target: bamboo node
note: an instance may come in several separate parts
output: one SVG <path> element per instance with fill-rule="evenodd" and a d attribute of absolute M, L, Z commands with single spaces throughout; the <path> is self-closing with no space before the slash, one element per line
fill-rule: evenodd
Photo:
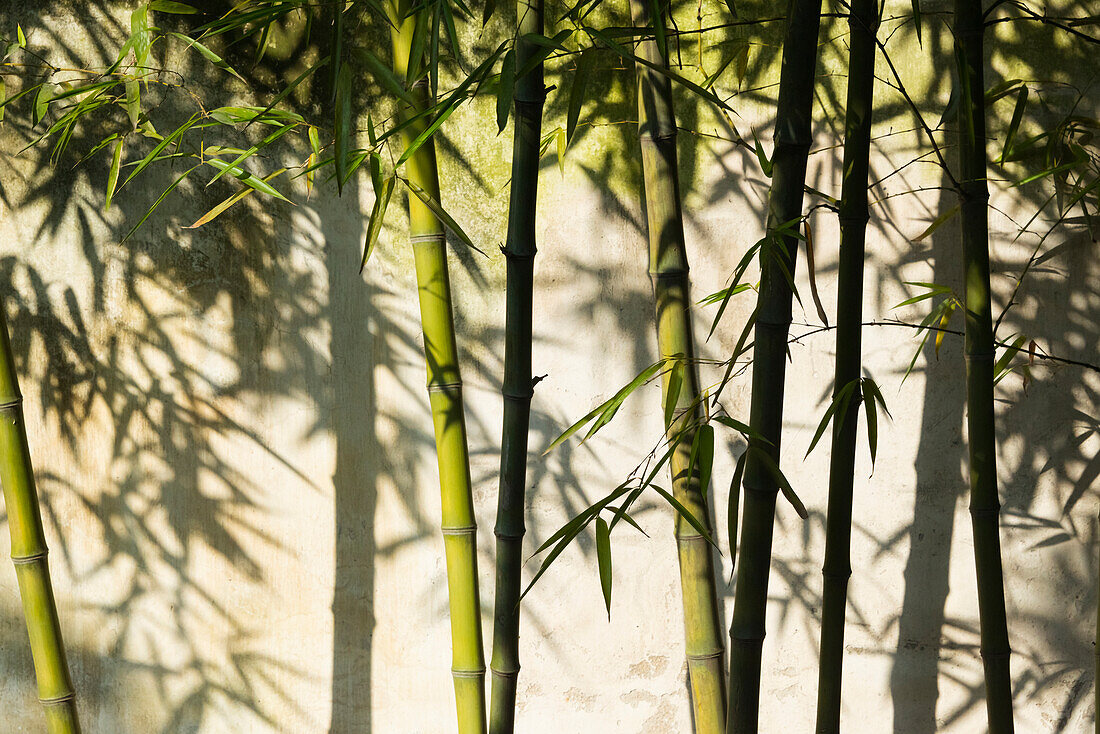
<path fill-rule="evenodd" d="M 464 526 L 454 526 L 450 527 L 446 526 L 441 527 L 442 534 L 446 536 L 472 536 L 476 535 L 476 523 Z"/>
<path fill-rule="evenodd" d="M 41 704 L 46 707 L 54 707 L 67 705 L 75 700 L 75 692 L 71 692 L 60 696 L 45 698 L 38 698 Z"/>
<path fill-rule="evenodd" d="M 429 393 L 434 392 L 446 392 L 452 390 L 461 390 L 462 384 L 461 382 L 445 382 L 441 383 L 431 383 L 426 386 Z"/>
<path fill-rule="evenodd" d="M 966 360 L 973 361 L 993 361 L 995 357 L 995 352 L 978 352 L 976 353 L 969 353 L 965 354 Z"/>
<path fill-rule="evenodd" d="M 445 233 L 441 232 L 437 233 L 410 235 L 409 240 L 411 244 L 428 243 L 440 243 L 445 242 Z"/>
<path fill-rule="evenodd" d="M 24 556 L 12 556 L 11 559 L 12 563 L 17 566 L 24 565 L 30 565 L 45 559 L 48 555 L 48 549 L 45 549 L 40 552 Z"/>
<path fill-rule="evenodd" d="M 518 666 L 512 669 L 503 670 L 494 666 L 490 668 L 490 670 L 492 675 L 497 678 L 510 679 L 517 679 L 521 669 Z"/>
<path fill-rule="evenodd" d="M 982 517 L 997 516 L 1000 512 L 1000 505 L 999 502 L 993 507 L 987 507 L 981 508 L 969 507 L 969 513 L 973 516 Z"/>
<path fill-rule="evenodd" d="M 1005 649 L 1007 650 L 992 651 L 980 650 L 980 654 L 984 662 L 985 661 L 990 661 L 1002 659 L 1008 659 L 1011 655 L 1011 649 Z"/>
<path fill-rule="evenodd" d="M 486 669 L 483 667 L 479 669 L 464 669 L 452 668 L 452 676 L 456 678 L 463 678 L 478 679 L 484 677 Z"/>
<path fill-rule="evenodd" d="M 523 393 L 515 393 L 502 391 L 502 397 L 506 400 L 510 400 L 520 402 L 529 402 L 533 397 L 533 390 Z"/>
<path fill-rule="evenodd" d="M 649 271 L 650 278 L 658 281 L 673 280 L 678 280 L 687 278 L 689 271 L 686 266 L 681 268 L 671 269 L 663 271 Z"/>
<path fill-rule="evenodd" d="M 687 661 L 705 661 L 723 657 L 725 652 L 721 647 L 715 651 L 706 653 L 698 653 L 694 654 L 690 653 L 686 654 Z"/>
<path fill-rule="evenodd" d="M 655 135 L 648 132 L 639 132 L 639 139 L 642 144 L 656 145 L 676 139 L 677 135 L 676 129 Z"/>

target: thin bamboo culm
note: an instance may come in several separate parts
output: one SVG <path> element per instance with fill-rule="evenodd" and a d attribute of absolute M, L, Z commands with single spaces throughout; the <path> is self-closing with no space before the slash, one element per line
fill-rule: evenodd
<path fill-rule="evenodd" d="M 761 276 L 755 328 L 750 423 L 761 438 L 754 439 L 754 447 L 769 454 L 778 464 L 781 440 L 782 414 L 788 334 L 792 316 L 792 291 L 783 271 L 794 277 L 797 241 L 793 234 L 776 232 L 782 225 L 796 229 L 801 216 L 807 158 L 812 136 L 811 113 L 816 64 L 821 0 L 790 0 L 783 50 L 774 142 L 772 181 L 769 199 L 768 234 L 770 240 L 761 258 Z M 727 734 L 754 734 L 758 731 L 762 656 L 775 508 L 779 488 L 775 477 L 753 452 L 745 462 L 743 505 L 732 623 L 730 630 L 730 667 Z"/>
<path fill-rule="evenodd" d="M 504 404 L 498 506 L 495 532 L 497 548 L 495 615 L 491 664 L 492 684 L 489 726 L 491 734 L 513 734 L 515 726 L 516 695 L 519 671 L 519 633 L 521 578 L 529 426 L 533 383 L 531 362 L 532 336 L 533 265 L 536 252 L 535 224 L 543 107 L 545 96 L 542 62 L 516 82 L 514 92 L 514 138 L 507 241 L 503 251 L 507 260 L 504 376 L 502 393 Z M 523 68 L 539 48 L 524 36 L 543 33 L 543 0 L 517 0 L 516 68 Z"/>
<path fill-rule="evenodd" d="M 452 669 L 460 734 L 481 734 L 486 731 L 485 672 L 477 566 L 476 533 L 465 422 L 443 223 L 418 197 L 408 195 L 410 239 L 413 249 L 427 370 L 427 385 L 434 428 L 441 488 L 442 526 L 445 550 L 453 656 Z M 410 13 L 411 0 L 398 0 L 390 7 L 394 70 L 399 79 L 419 78 L 409 89 L 419 110 L 427 106 L 429 93 L 426 78 L 409 70 L 422 68 L 423 59 L 410 59 L 412 38 L 420 11 Z M 429 139 L 406 162 L 407 179 L 439 203 L 440 188 L 434 143 Z M 429 121 L 423 117 L 403 130 L 403 141 L 407 147 L 424 129 Z"/>
<path fill-rule="evenodd" d="M 15 567 L 30 644 L 40 700 L 44 706 L 49 734 L 79 734 L 80 728 L 76 710 L 74 689 L 69 672 L 48 566 L 46 545 L 22 409 L 22 403 L 5 315 L 0 305 L 0 423 L 0 475 L 11 538 L 11 556 Z"/>
<path fill-rule="evenodd" d="M 678 400 L 668 430 L 668 437 L 679 436 L 670 456 L 673 496 L 704 525 L 710 524 L 699 469 L 693 469 L 690 458 L 695 428 L 701 417 L 690 312 L 689 279 L 677 161 L 676 128 L 669 77 L 652 68 L 635 63 L 635 73 L 649 246 L 649 271 L 654 289 L 658 346 L 662 358 L 677 357 L 683 360 L 682 385 L 678 396 L 669 396 L 670 370 L 664 374 L 663 400 Z M 680 572 L 685 631 L 685 642 L 694 726 L 696 734 L 719 734 L 724 731 L 726 714 L 723 638 L 712 552 L 707 539 L 678 514 L 675 527 Z M 633 27 L 642 30 L 664 22 L 664 17 L 651 17 L 649 0 L 630 0 Z M 637 55 L 657 68 L 667 68 L 667 62 L 655 37 L 648 35 L 638 44 Z"/>
<path fill-rule="evenodd" d="M 967 382 L 967 423 L 970 490 L 970 509 L 974 539 L 980 627 L 980 647 L 984 667 L 989 734 L 1010 734 L 1014 730 L 1009 646 L 999 532 L 999 512 L 994 405 L 994 376 L 995 352 L 991 310 L 988 222 L 988 199 L 983 36 L 984 20 L 981 0 L 956 0 L 954 7 L 954 31 L 959 90 L 959 152 L 962 241 L 965 285 L 965 347 Z"/>
<path fill-rule="evenodd" d="M 858 409 L 862 398 L 859 382 L 861 374 L 861 332 L 866 228 L 869 216 L 868 207 L 869 156 L 879 7 L 877 0 L 853 0 L 849 17 L 849 58 L 846 100 L 842 189 L 839 209 L 841 234 L 839 252 L 834 401 L 846 386 L 855 383 L 848 393 L 846 410 L 839 409 L 833 414 L 844 418 L 833 423 L 825 549 L 816 733 L 821 734 L 840 734 L 845 621 L 848 583 L 851 575 L 851 536 Z"/>

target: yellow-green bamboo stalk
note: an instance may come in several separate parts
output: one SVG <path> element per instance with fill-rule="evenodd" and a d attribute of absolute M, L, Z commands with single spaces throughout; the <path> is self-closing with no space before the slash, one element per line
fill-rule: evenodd
<path fill-rule="evenodd" d="M 654 289 L 658 346 L 662 358 L 676 357 L 682 360 L 682 383 L 677 396 L 669 393 L 671 370 L 663 378 L 663 404 L 675 400 L 674 417 L 667 429 L 669 437 L 678 437 L 670 458 L 673 496 L 705 526 L 709 523 L 700 473 L 691 466 L 691 446 L 701 417 L 690 312 L 688 268 L 678 176 L 676 128 L 669 77 L 651 67 L 635 63 L 635 72 L 649 249 L 649 270 Z M 719 615 L 713 558 L 708 540 L 678 514 L 675 529 L 680 571 L 687 661 L 695 733 L 718 734 L 724 731 L 726 716 L 723 636 Z M 655 31 L 665 18 L 651 17 L 649 0 L 630 0 L 633 27 Z M 659 68 L 667 68 L 667 62 L 653 33 L 637 43 L 637 56 Z"/>
<path fill-rule="evenodd" d="M 48 568 L 46 545 L 22 410 L 22 404 L 5 314 L 0 303 L 0 442 L 0 473 L 11 540 L 11 556 L 15 567 L 37 680 L 39 698 L 45 709 L 49 734 L 79 734 L 80 728 L 76 711 L 74 690 L 70 676 Z"/>
<path fill-rule="evenodd" d="M 453 655 L 452 669 L 460 734 L 480 734 L 486 731 L 485 672 L 477 566 L 476 533 L 462 392 L 446 254 L 444 224 L 418 196 L 408 196 L 410 239 L 413 248 L 427 370 L 427 383 L 434 428 L 441 487 L 442 521 L 447 570 Z M 411 0 L 396 0 L 390 7 L 394 73 L 402 80 L 408 79 L 410 66 L 421 67 L 422 59 L 410 59 L 413 34 L 417 20 Z M 406 178 L 436 202 L 441 200 L 434 143 L 430 139 L 406 161 Z M 421 78 L 408 88 L 419 108 L 427 107 L 429 93 L 426 79 Z M 407 147 L 429 124 L 424 120 L 404 128 L 403 138 Z"/>
<path fill-rule="evenodd" d="M 988 223 L 988 200 L 983 37 L 984 29 L 981 0 L 956 0 L 954 8 L 955 57 L 958 69 L 960 195 L 965 287 L 965 346 L 967 380 L 967 424 L 972 520 L 980 621 L 980 647 L 984 667 L 989 734 L 1011 734 L 1014 730 L 1010 661 L 999 531 L 999 511 L 994 404 L 994 378 L 995 350 L 991 311 Z"/>
<path fill-rule="evenodd" d="M 876 46 L 875 37 L 879 22 L 879 0 L 853 0 L 849 17 L 850 47 L 846 100 L 842 190 L 839 209 L 841 233 L 839 260 L 834 402 L 849 385 L 847 409 L 837 408 L 832 431 L 822 606 L 816 734 L 839 734 L 840 726 L 845 623 L 848 581 L 851 575 L 851 532 L 858 407 L 860 403 L 861 333 L 866 226 L 868 221 L 868 193 L 869 155 Z"/>
<path fill-rule="evenodd" d="M 772 183 L 769 195 L 768 250 L 761 258 L 761 274 L 755 330 L 750 424 L 760 437 L 752 439 L 753 447 L 769 455 L 778 465 L 780 455 L 787 342 L 792 316 L 792 289 L 785 276 L 794 277 L 797 241 L 792 232 L 801 218 L 806 166 L 812 133 L 811 118 L 821 0 L 790 0 L 783 50 L 774 142 Z M 775 507 L 779 489 L 777 479 L 755 451 L 745 461 L 743 507 L 733 614 L 730 632 L 730 668 L 727 734 L 757 734 L 759 719 L 760 681 Z"/>
<path fill-rule="evenodd" d="M 507 262 L 504 376 L 502 391 L 504 403 L 497 520 L 496 524 L 497 556 L 494 633 L 491 664 L 492 684 L 490 715 L 490 734 L 510 734 L 514 733 L 516 695 L 519 670 L 519 629 L 523 538 L 529 426 L 533 383 L 531 363 L 532 327 L 533 269 L 536 250 L 535 224 L 543 107 L 545 96 L 543 65 L 540 61 L 531 72 L 516 80 L 514 91 L 514 138 L 507 241 L 503 249 Z M 523 68 L 539 49 L 524 36 L 543 33 L 543 0 L 517 0 L 516 68 Z"/>

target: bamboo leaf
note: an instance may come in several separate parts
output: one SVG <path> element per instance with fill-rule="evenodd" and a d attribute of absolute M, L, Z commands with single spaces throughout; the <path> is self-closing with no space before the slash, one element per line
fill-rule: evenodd
<path fill-rule="evenodd" d="M 511 108 L 515 82 L 515 52 L 512 48 L 505 55 L 501 66 L 500 80 L 496 102 L 496 117 L 498 128 L 498 134 L 505 129 Z"/>
<path fill-rule="evenodd" d="M 391 175 L 379 186 L 375 186 L 375 200 L 370 217 L 364 247 L 364 252 L 360 267 L 360 273 L 363 271 L 374 249 L 378 239 L 387 206 L 395 184 L 396 175 Z"/>
<path fill-rule="evenodd" d="M 737 543 L 738 539 L 739 503 L 742 481 L 748 454 L 747 450 L 738 457 L 730 484 L 727 511 L 727 530 L 731 559 L 731 566 L 735 564 Z"/>
<path fill-rule="evenodd" d="M 1001 155 L 998 162 L 1003 163 L 1007 160 L 1012 150 L 1016 135 L 1019 129 L 1028 100 L 1029 88 L 1025 85 L 1021 87 L 1014 109 L 1010 124 L 1006 132 Z"/>
<path fill-rule="evenodd" d="M 667 361 L 662 359 L 644 369 L 629 383 L 618 391 L 612 398 L 598 406 L 584 417 L 575 423 L 553 441 L 543 454 L 547 454 L 566 440 L 584 426 L 594 419 L 610 411 L 611 417 L 625 399 L 636 389 L 647 382 L 663 368 Z"/>
<path fill-rule="evenodd" d="M 805 239 L 807 255 L 807 269 L 812 299 L 814 303 L 819 317 L 824 325 L 829 326 L 828 317 L 822 304 L 818 290 L 816 277 L 815 253 L 814 249 L 812 232 L 808 216 L 804 223 Z"/>
<path fill-rule="evenodd" d="M 946 334 L 946 329 L 955 308 L 955 302 L 950 299 L 947 303 L 939 320 L 939 329 L 937 330 L 934 342 L 934 354 L 938 360 L 941 345 Z"/>
<path fill-rule="evenodd" d="M 1013 358 L 1023 347 L 1028 340 L 1027 336 L 1021 335 L 1016 338 L 1009 346 L 1004 349 L 1004 353 L 998 358 L 994 366 L 994 384 L 997 384 L 1011 371 L 1009 367 Z"/>
<path fill-rule="evenodd" d="M 152 205 L 122 239 L 119 244 L 124 244 L 134 234 L 175 188 L 186 179 L 188 175 L 198 167 L 198 163 L 183 173 L 171 183 Z"/>
<path fill-rule="evenodd" d="M 21 26 L 17 24 L 17 40 L 19 48 L 26 48 L 27 44 L 27 40 L 24 32 Z"/>
<path fill-rule="evenodd" d="M 197 9 L 189 5 L 171 0 L 152 0 L 149 4 L 149 9 L 160 12 L 175 14 L 194 14 L 198 12 Z"/>
<path fill-rule="evenodd" d="M 566 134 L 567 142 L 571 142 L 575 133 L 584 101 L 585 93 L 588 81 L 598 50 L 590 46 L 582 51 L 577 62 L 577 67 L 573 77 L 568 104 Z"/>
<path fill-rule="evenodd" d="M 596 543 L 597 557 L 601 587 L 609 620 L 610 618 L 612 583 L 612 563 L 610 541 L 610 533 L 607 523 L 600 517 L 596 517 Z"/>
<path fill-rule="evenodd" d="M 241 152 L 236 159 L 232 161 L 230 165 L 215 176 L 211 181 L 207 183 L 207 188 L 224 175 L 243 163 L 246 160 L 259 151 L 297 127 L 297 123 L 291 123 L 280 128 L 269 135 L 259 143 Z"/>
<path fill-rule="evenodd" d="M 773 163 L 768 158 L 754 128 L 751 128 L 754 144 L 754 151 L 760 164 L 762 171 L 766 177 L 771 178 L 773 167 Z"/>
<path fill-rule="evenodd" d="M 719 398 L 726 385 L 732 376 L 738 358 L 750 347 L 746 343 L 749 336 L 753 330 L 759 310 L 759 305 L 758 303 L 747 320 L 733 352 L 728 362 L 726 370 L 715 393 L 714 405 L 716 405 Z"/>
<path fill-rule="evenodd" d="M 736 293 L 740 292 L 738 288 L 741 278 L 747 269 L 751 264 L 757 252 L 762 248 L 765 239 L 760 240 L 748 249 L 739 262 L 734 272 L 732 283 L 726 290 L 721 303 L 716 313 L 707 336 L 707 341 L 712 336 L 720 320 L 731 297 Z"/>
<path fill-rule="evenodd" d="M 845 410 L 858 380 L 854 380 L 846 384 L 835 394 L 817 428 L 806 453 L 806 457 L 813 451 L 835 413 L 840 410 L 837 419 L 837 423 L 842 423 Z"/>
<path fill-rule="evenodd" d="M 697 465 L 699 474 L 699 490 L 705 498 L 708 489 L 713 467 L 714 452 L 715 446 L 713 425 L 705 424 L 698 428 L 694 436 L 690 463 L 693 473 Z"/>
<path fill-rule="evenodd" d="M 41 120 L 46 116 L 54 92 L 53 85 L 44 83 L 39 88 L 35 100 L 32 117 L 33 125 L 38 125 Z"/>
<path fill-rule="evenodd" d="M 903 284 L 926 288 L 928 292 L 902 301 L 894 306 L 895 309 L 931 298 L 937 295 L 947 294 L 952 292 L 950 287 L 933 283 L 919 282 L 910 282 L 908 281 Z"/>
<path fill-rule="evenodd" d="M 197 51 L 205 58 L 219 68 L 235 77 L 243 82 L 246 80 L 220 56 L 209 48 L 198 41 L 180 33 L 168 31 L 168 34 L 181 40 Z"/>
<path fill-rule="evenodd" d="M 808 513 L 803 503 L 797 496 L 787 479 L 773 458 L 764 450 L 750 445 L 748 451 L 753 451 L 755 457 L 776 482 L 785 498 L 791 503 L 799 517 L 807 519 Z"/>
<path fill-rule="evenodd" d="M 221 172 L 227 172 L 232 175 L 250 188 L 278 199 L 289 202 L 289 200 L 264 179 L 260 179 L 239 166 L 235 166 L 217 158 L 209 158 L 205 162 Z"/>
<path fill-rule="evenodd" d="M 892 418 L 890 412 L 879 388 L 876 382 L 870 376 L 863 378 L 863 385 L 865 390 L 871 393 L 875 400 L 881 408 L 888 418 Z"/>
<path fill-rule="evenodd" d="M 922 17 L 919 0 L 911 0 L 913 18 L 918 45 L 923 47 L 922 40 Z"/>
<path fill-rule="evenodd" d="M 710 533 L 702 522 L 670 493 L 661 487 L 656 485 L 652 485 L 653 489 L 659 493 L 676 511 L 689 524 L 716 549 L 720 551 L 712 538 Z"/>
<path fill-rule="evenodd" d="M 609 529 L 613 529 L 620 519 L 625 519 L 633 525 L 641 532 L 648 537 L 644 530 L 635 522 L 629 516 L 627 511 L 644 491 L 644 487 L 637 487 L 631 491 L 620 506 L 616 510 L 609 525 Z"/>
<path fill-rule="evenodd" d="M 955 216 L 961 209 L 961 204 L 956 204 L 947 211 L 942 213 L 932 221 L 932 223 L 923 231 L 910 241 L 916 243 L 921 241 L 929 236 L 933 233 L 941 226 Z"/>
<path fill-rule="evenodd" d="M 757 442 L 769 443 L 759 432 L 748 425 L 727 415 L 714 416 L 714 420 L 740 433 L 744 438 L 759 441 Z"/>
<path fill-rule="evenodd" d="M 411 180 L 401 177 L 400 179 L 413 194 L 417 196 L 445 225 L 449 229 L 465 244 L 485 256 L 484 251 L 477 247 L 457 223 L 427 191 Z"/>
<path fill-rule="evenodd" d="M 137 66 L 143 69 L 149 67 L 149 57 L 151 44 L 150 31 L 148 20 L 148 5 L 143 3 L 131 12 L 130 21 L 132 48 Z"/>
<path fill-rule="evenodd" d="M 669 372 L 667 387 L 664 403 L 664 423 L 666 430 L 671 426 L 676 410 L 683 383 L 684 373 L 684 365 L 681 360 L 675 359 Z"/>
<path fill-rule="evenodd" d="M 872 475 L 873 473 L 876 459 L 877 449 L 877 414 L 876 403 L 874 398 L 870 391 L 865 389 L 862 396 L 867 425 L 867 434 L 869 449 L 872 465 Z"/>
<path fill-rule="evenodd" d="M 164 149 L 174 141 L 181 137 L 186 131 L 196 124 L 198 119 L 197 115 L 194 115 L 161 140 L 145 158 L 138 162 L 135 168 L 126 179 L 122 185 L 124 187 L 155 160 Z"/>
<path fill-rule="evenodd" d="M 123 137 L 119 136 L 114 149 L 110 168 L 107 181 L 104 210 L 109 210 L 117 185 L 120 171 L 122 150 L 124 141 Z"/>
<path fill-rule="evenodd" d="M 211 221 L 219 216 L 234 205 L 248 196 L 256 190 L 254 188 L 248 187 L 234 194 L 227 198 L 203 215 L 194 223 L 184 228 L 198 228 Z M 263 182 L 269 182 L 286 171 L 288 169 L 282 168 L 263 178 Z"/>

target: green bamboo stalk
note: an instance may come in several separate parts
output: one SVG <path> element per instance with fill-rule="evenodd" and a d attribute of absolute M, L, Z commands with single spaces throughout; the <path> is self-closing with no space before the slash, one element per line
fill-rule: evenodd
<path fill-rule="evenodd" d="M 507 241 L 503 249 L 507 262 L 504 378 L 502 389 L 504 404 L 497 519 L 496 523 L 497 553 L 494 636 L 491 662 L 492 684 L 490 715 L 490 734 L 510 734 L 514 733 L 516 695 L 519 670 L 519 625 L 528 441 L 533 384 L 531 363 L 532 327 L 533 267 L 536 250 L 535 222 L 544 94 L 543 65 L 540 61 L 530 73 L 516 80 L 514 91 L 514 138 Z M 517 0 L 516 68 L 523 68 L 539 49 L 524 36 L 543 33 L 543 0 Z"/>
<path fill-rule="evenodd" d="M 988 222 L 988 202 L 983 33 L 984 29 L 981 0 L 954 0 L 955 57 L 958 69 L 960 197 L 965 286 L 965 351 L 967 370 L 967 425 L 971 498 L 970 507 L 974 539 L 980 627 L 980 646 L 984 667 L 989 734 L 1009 734 L 1014 731 L 1009 648 L 1000 546 L 994 403 L 994 377 L 995 351 L 991 312 Z"/>
<path fill-rule="evenodd" d="M 861 369 L 861 333 L 866 226 L 869 218 L 868 205 L 869 152 L 873 104 L 873 90 L 876 52 L 875 39 L 879 23 L 878 0 L 853 0 L 849 17 L 850 45 L 840 217 L 841 234 L 839 259 L 834 401 L 846 386 L 854 383 L 844 411 L 838 406 L 833 426 L 830 460 L 829 493 L 826 528 L 816 733 L 838 734 L 840 730 L 843 661 L 847 586 L 851 573 L 851 532 L 858 407 L 862 399 L 859 381 Z"/>
<path fill-rule="evenodd" d="M 767 251 L 762 255 L 754 350 L 750 423 L 760 437 L 753 440 L 754 447 L 779 461 L 787 344 L 792 311 L 792 289 L 783 271 L 793 279 L 798 242 L 789 229 L 780 234 L 780 226 L 795 227 L 801 216 L 807 158 L 812 136 L 811 113 L 816 64 L 821 0 L 790 0 L 784 44 L 774 140 L 772 182 L 769 199 Z M 731 734 L 756 734 L 758 729 L 762 654 L 774 518 L 778 482 L 757 452 L 751 452 L 746 462 L 743 485 L 745 490 L 732 623 L 727 733 Z"/>
<path fill-rule="evenodd" d="M 485 672 L 477 566 L 476 535 L 466 431 L 443 223 L 418 196 L 408 196 L 410 239 L 413 249 L 427 370 L 427 383 L 434 428 L 441 487 L 442 521 L 448 582 L 453 655 L 452 669 L 460 734 L 480 734 L 486 731 Z M 423 59 L 410 59 L 413 35 L 420 11 L 410 13 L 413 0 L 397 0 L 389 7 L 394 73 L 403 81 L 420 76 L 410 73 L 410 67 L 422 68 Z M 430 139 L 405 162 L 407 179 L 438 203 L 441 199 L 434 142 Z M 429 105 L 428 81 L 422 76 L 408 88 L 416 103 L 414 107 L 406 106 L 401 112 L 408 115 Z M 402 138 L 408 147 L 429 123 L 423 119 L 404 128 Z"/>
<path fill-rule="evenodd" d="M 11 555 L 15 568 L 27 627 L 40 700 L 45 708 L 48 733 L 53 734 L 79 734 L 80 728 L 75 705 L 75 695 L 69 672 L 48 566 L 46 545 L 22 409 L 22 403 L 4 310 L 0 306 L 0 417 L 0 473 L 11 540 Z"/>
<path fill-rule="evenodd" d="M 654 290 L 658 347 L 662 358 L 678 357 L 682 362 L 682 383 L 677 395 L 670 394 L 671 369 L 663 377 L 663 406 L 671 400 L 677 404 L 667 431 L 670 438 L 678 437 L 669 459 L 674 497 L 706 527 L 709 521 L 699 469 L 691 467 L 691 448 L 701 416 L 690 312 L 688 263 L 685 245 L 676 145 L 676 124 L 672 101 L 670 78 L 650 66 L 635 63 L 635 72 L 649 249 L 649 271 Z M 724 730 L 726 715 L 724 653 L 713 559 L 707 539 L 678 514 L 675 527 L 681 582 L 686 651 L 695 733 L 718 734 Z M 655 29 L 665 18 L 650 16 L 650 0 L 630 0 L 633 27 Z M 667 61 L 654 34 L 638 42 L 637 55 L 657 68 L 667 68 Z"/>

